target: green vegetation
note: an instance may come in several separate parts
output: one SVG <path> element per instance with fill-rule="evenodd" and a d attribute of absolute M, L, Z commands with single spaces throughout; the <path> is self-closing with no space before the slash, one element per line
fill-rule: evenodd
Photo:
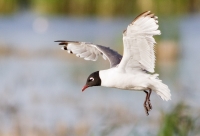
<path fill-rule="evenodd" d="M 18 4 L 19 0 L 0 0 L 0 13 L 5 14 L 9 14 L 16 11 L 18 8 Z"/>
<path fill-rule="evenodd" d="M 164 15 L 181 15 L 185 14 L 189 12 L 196 12 L 200 11 L 200 1 L 198 0 L 143 0 L 109 0 L 0 0 L 0 13 L 6 13 L 15 12 L 18 7 L 27 8 L 29 7 L 34 11 L 41 13 L 50 14 L 67 14 L 79 16 L 88 15 L 108 16 L 118 16 L 122 15 L 125 16 L 131 15 L 137 12 L 137 13 L 142 11 L 151 10 L 155 12 L 159 15 L 159 14 Z"/>
<path fill-rule="evenodd" d="M 164 121 L 160 123 L 164 126 L 162 126 L 158 135 L 159 136 L 174 136 L 172 135 L 181 136 L 185 136 L 189 135 L 189 133 L 193 131 L 195 126 L 195 121 L 190 112 L 189 111 L 189 107 L 185 106 L 183 103 L 179 103 L 170 113 L 164 115 Z"/>

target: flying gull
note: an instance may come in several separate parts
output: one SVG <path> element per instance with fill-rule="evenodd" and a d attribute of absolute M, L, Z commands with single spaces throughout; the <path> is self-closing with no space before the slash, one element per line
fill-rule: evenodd
<path fill-rule="evenodd" d="M 162 99 L 167 101 L 171 99 L 170 91 L 167 85 L 163 84 L 161 80 L 158 78 L 158 74 L 154 74 L 155 62 L 155 56 L 154 49 L 155 39 L 152 37 L 155 35 L 159 35 L 162 33 L 158 29 L 159 26 L 157 21 L 158 17 L 153 14 L 149 11 L 146 11 L 135 18 L 132 23 L 128 25 L 127 29 L 123 33 L 123 43 L 124 49 L 123 56 L 108 47 L 91 43 L 86 42 L 72 41 L 68 41 L 58 40 L 59 44 L 63 46 L 62 49 L 68 51 L 68 53 L 74 54 L 78 57 L 83 58 L 86 60 L 96 61 L 100 55 L 105 59 L 109 60 L 110 64 L 110 68 L 105 70 L 101 70 L 94 72 L 87 77 L 86 83 L 82 90 L 83 92 L 87 87 L 97 86 L 101 86 L 114 88 L 118 88 L 124 90 L 131 90 L 142 91 L 146 93 L 146 97 L 144 103 L 144 107 L 147 115 L 149 115 L 149 111 L 152 109 L 152 105 L 150 101 L 150 96 L 153 91 L 157 93 Z"/>

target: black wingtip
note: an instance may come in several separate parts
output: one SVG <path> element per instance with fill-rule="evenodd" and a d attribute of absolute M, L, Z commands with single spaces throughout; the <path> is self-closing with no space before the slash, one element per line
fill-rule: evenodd
<path fill-rule="evenodd" d="M 53 41 L 56 42 L 67 42 L 63 40 L 55 40 L 57 41 Z"/>
<path fill-rule="evenodd" d="M 68 42 L 63 40 L 58 40 L 53 42 L 60 42 L 59 45 L 68 45 Z"/>
<path fill-rule="evenodd" d="M 60 42 L 59 45 L 67 45 L 69 43 L 81 43 L 78 41 L 69 41 L 61 40 L 57 40 L 53 42 Z"/>
<path fill-rule="evenodd" d="M 152 14 L 151 11 L 146 11 L 144 12 L 143 12 L 136 17 L 132 22 L 132 24 L 138 19 L 143 16 L 144 17 L 149 15 Z"/>
<path fill-rule="evenodd" d="M 59 45 L 68 45 L 68 43 L 66 42 L 63 42 L 59 43 Z"/>

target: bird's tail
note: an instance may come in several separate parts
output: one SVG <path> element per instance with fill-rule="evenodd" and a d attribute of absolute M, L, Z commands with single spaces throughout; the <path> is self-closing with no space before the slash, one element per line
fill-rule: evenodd
<path fill-rule="evenodd" d="M 167 101 L 170 100 L 171 100 L 171 94 L 169 89 L 168 86 L 163 83 L 162 84 L 162 80 L 158 79 L 158 74 L 155 74 L 150 77 L 151 79 L 150 88 L 158 94 L 162 99 Z"/>

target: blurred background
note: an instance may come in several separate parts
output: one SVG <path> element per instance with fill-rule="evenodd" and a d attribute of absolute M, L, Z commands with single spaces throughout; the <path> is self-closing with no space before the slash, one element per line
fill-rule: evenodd
<path fill-rule="evenodd" d="M 5 136 L 113 136 L 169 136 L 173 135 L 182 136 L 200 136 L 200 83 L 199 79 L 200 75 L 200 0 L 103 0 L 0 0 L 0 135 Z M 82 94 L 81 89 L 90 73 L 101 69 L 105 69 L 109 67 L 109 63 L 101 58 L 96 62 L 85 61 L 67 53 L 60 48 L 54 40 L 74 40 L 91 42 L 111 47 L 122 54 L 123 52 L 122 33 L 135 17 L 146 10 L 150 10 L 156 14 L 159 18 L 159 24 L 162 35 L 154 37 L 157 41 L 156 48 L 156 73 L 160 73 L 160 79 L 169 86 L 172 94 L 172 100 L 167 102 L 161 100 L 154 92 L 151 97 L 153 109 L 147 117 L 144 111 L 143 104 L 145 97 L 145 93 L 133 91 L 123 91 L 115 89 L 100 87 L 93 87 L 88 89 Z"/>

